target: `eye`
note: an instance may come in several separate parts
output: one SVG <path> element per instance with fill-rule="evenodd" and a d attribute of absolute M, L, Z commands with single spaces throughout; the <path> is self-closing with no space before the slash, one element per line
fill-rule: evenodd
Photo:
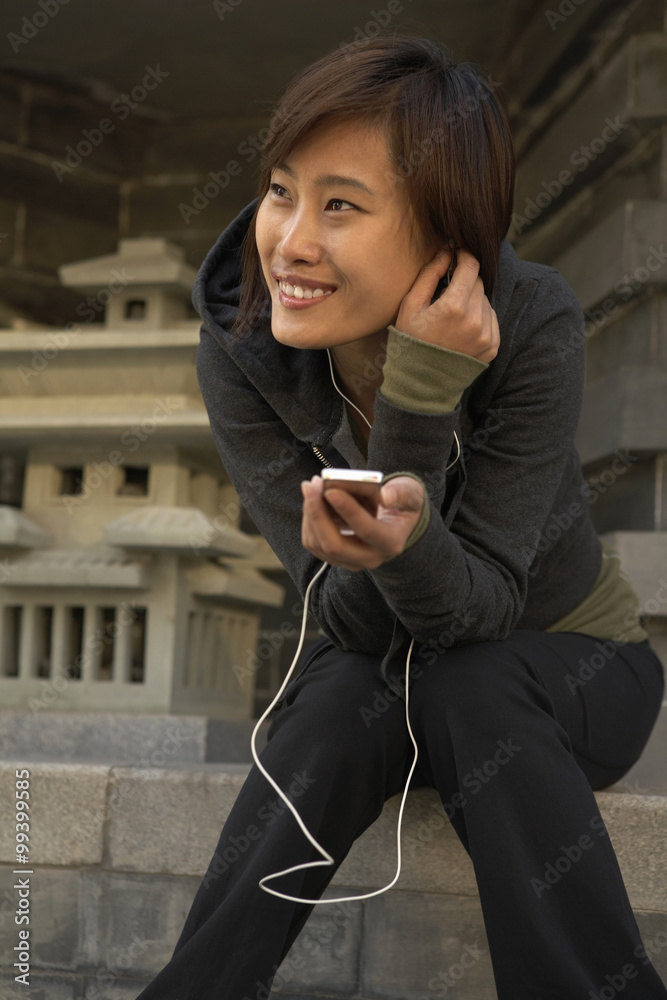
<path fill-rule="evenodd" d="M 279 197 L 286 197 L 287 193 L 286 189 L 277 183 L 271 183 L 269 188 L 272 193 Z"/>
<path fill-rule="evenodd" d="M 339 199 L 331 199 L 327 204 L 334 206 L 347 206 L 347 209 L 355 209 L 356 207 L 350 202 Z M 333 210 L 338 213 L 340 211 L 340 207 Z"/>

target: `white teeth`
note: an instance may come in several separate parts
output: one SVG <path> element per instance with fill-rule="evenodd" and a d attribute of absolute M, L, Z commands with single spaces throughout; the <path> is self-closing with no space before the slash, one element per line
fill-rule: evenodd
<path fill-rule="evenodd" d="M 280 281 L 279 286 L 283 293 L 290 297 L 301 299 L 309 299 L 327 296 L 332 294 L 332 290 L 325 291 L 319 288 L 314 289 L 306 288 L 299 286 L 293 286 L 286 282 Z"/>

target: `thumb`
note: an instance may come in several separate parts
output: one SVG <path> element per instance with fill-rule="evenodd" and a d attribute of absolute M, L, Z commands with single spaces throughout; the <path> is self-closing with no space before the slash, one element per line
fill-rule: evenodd
<path fill-rule="evenodd" d="M 402 475 L 396 477 L 381 487 L 380 497 L 382 505 L 386 508 L 407 511 L 420 511 L 424 501 L 424 492 L 419 480 L 409 475 Z"/>

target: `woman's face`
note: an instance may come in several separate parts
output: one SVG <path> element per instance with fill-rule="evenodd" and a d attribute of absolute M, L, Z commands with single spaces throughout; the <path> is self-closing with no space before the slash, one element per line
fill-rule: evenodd
<path fill-rule="evenodd" d="M 344 344 L 377 334 L 396 319 L 401 301 L 411 287 L 421 267 L 433 254 L 414 247 L 410 227 L 411 212 L 400 180 L 395 179 L 384 134 L 363 124 L 349 123 L 331 127 L 308 136 L 271 175 L 271 187 L 259 207 L 256 224 L 256 240 L 263 271 L 272 299 L 272 333 L 279 342 L 298 348 L 325 348 Z"/>

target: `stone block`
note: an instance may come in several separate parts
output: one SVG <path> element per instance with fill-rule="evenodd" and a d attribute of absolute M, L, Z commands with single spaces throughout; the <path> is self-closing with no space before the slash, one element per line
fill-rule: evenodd
<path fill-rule="evenodd" d="M 600 224 L 584 233 L 576 243 L 553 261 L 553 265 L 564 275 L 576 293 L 585 311 L 602 304 L 602 316 L 614 312 L 614 304 L 624 304 L 641 295 L 652 285 L 667 285 L 667 254 L 664 248 L 664 235 L 667 228 L 667 201 L 636 198 L 618 206 Z M 594 312 L 586 318 L 596 318 Z"/>
<path fill-rule="evenodd" d="M 119 186 L 113 179 L 105 180 L 79 171 L 59 182 L 51 167 L 4 152 L 0 155 L 0 175 L 2 179 L 4 197 L 13 201 L 22 201 L 29 205 L 38 205 L 48 210 L 91 221 L 110 227 L 117 226 L 119 207 Z"/>
<path fill-rule="evenodd" d="M 232 762 L 243 763 L 252 761 L 250 740 L 255 724 L 254 720 L 240 720 L 208 719 L 206 731 L 206 762 Z M 269 726 L 268 722 L 262 725 L 257 733 L 256 745 L 257 751 L 261 752 L 266 743 L 266 736 Z"/>
<path fill-rule="evenodd" d="M 639 966 L 646 957 L 650 960 L 663 980 L 667 983 L 667 912 L 634 911 L 642 939 L 646 956 L 640 956 L 638 962 Z"/>
<path fill-rule="evenodd" d="M 598 20 L 607 6 L 604 0 L 594 0 L 571 12 L 577 15 L 564 17 L 555 10 L 556 20 L 550 22 L 542 8 L 537 8 L 534 15 L 517 23 L 512 44 L 506 53 L 506 62 L 503 68 L 503 88 L 512 98 L 513 102 L 523 105 L 544 78 L 550 75 L 561 62 L 569 63 L 568 56 L 575 39 L 579 40 L 589 24 Z"/>
<path fill-rule="evenodd" d="M 590 513 L 598 535 L 614 530 L 651 531 L 656 527 L 655 492 L 656 477 L 660 472 L 654 457 L 644 460 L 633 454 L 634 464 L 616 463 L 616 468 L 621 470 L 619 475 L 613 473 L 613 459 L 606 459 L 600 470 L 587 469 L 587 478 L 591 491 Z"/>
<path fill-rule="evenodd" d="M 596 799 L 616 853 L 631 903 L 634 909 L 667 911 L 667 798 L 653 795 L 619 795 L 609 792 L 597 792 Z"/>
<path fill-rule="evenodd" d="M 4 267 L 0 276 L 0 298 L 10 306 L 14 307 L 35 321 L 47 324 L 64 326 L 76 316 L 75 309 L 81 298 L 68 289 L 64 289 L 57 285 L 55 273 L 51 279 L 30 269 L 25 269 L 17 264 Z"/>
<path fill-rule="evenodd" d="M 581 417 L 575 439 L 583 465 L 601 462 L 619 451 L 634 453 L 653 450 L 662 451 L 667 450 L 667 369 L 646 367 L 628 367 L 602 377 L 585 389 Z"/>
<path fill-rule="evenodd" d="M 659 199 L 661 195 L 661 134 L 657 131 L 646 136 L 642 143 L 612 164 L 602 176 L 583 175 L 580 182 L 585 185 L 575 192 L 566 184 L 559 192 L 557 185 L 545 209 L 536 210 L 535 197 L 539 190 L 533 190 L 531 197 L 525 196 L 523 202 L 515 201 L 513 221 L 508 236 L 522 259 L 549 264 L 565 252 L 581 238 L 582 234 L 601 224 L 615 207 L 633 199 Z M 544 186 L 538 181 L 540 191 L 547 192 L 550 182 L 546 181 Z M 529 206 L 529 200 L 533 203 L 532 211 Z"/>
<path fill-rule="evenodd" d="M 616 790 L 632 794 L 667 794 L 667 702 L 664 702 L 652 733 L 640 759 L 621 780 L 617 785 L 611 786 L 610 791 Z M 660 658 L 660 652 L 653 636 L 649 636 L 651 643 Z"/>
<path fill-rule="evenodd" d="M 137 172 L 141 162 L 146 133 L 146 123 L 137 118 L 126 105 L 116 104 L 116 111 L 112 106 L 113 102 L 101 103 L 69 99 L 67 94 L 40 89 L 33 92 L 28 117 L 28 140 L 30 147 L 52 156 L 65 167 L 65 181 L 80 170 L 117 174 L 120 178 Z M 74 150 L 67 165 L 68 147 Z"/>
<path fill-rule="evenodd" d="M 56 268 L 66 261 L 79 259 L 113 251 L 116 243 L 117 233 L 115 227 L 61 213 L 54 212 L 32 204 L 27 210 L 24 250 L 25 262 L 33 267 Z"/>
<path fill-rule="evenodd" d="M 232 177 L 228 186 L 223 189 L 215 182 L 205 176 L 189 183 L 150 184 L 144 183 L 136 186 L 130 196 L 129 220 L 130 236 L 166 234 L 170 240 L 178 244 L 178 236 L 180 232 L 205 238 L 211 246 L 219 234 L 252 198 L 252 193 L 244 195 L 240 183 L 245 179 L 241 176 Z"/>
<path fill-rule="evenodd" d="M 78 1000 L 85 995 L 81 991 L 81 983 L 76 977 L 64 975 L 45 975 L 37 973 L 30 973 L 30 984 L 28 988 L 21 984 L 16 982 L 13 975 L 0 974 L 0 993 L 4 1000 L 26 1000 L 26 996 L 31 1000 Z"/>
<path fill-rule="evenodd" d="M 95 977 L 85 977 L 83 991 L 80 996 L 86 1000 L 134 1000 L 147 985 L 146 981 L 118 979 L 111 981 L 99 980 Z"/>
<path fill-rule="evenodd" d="M 247 774 L 247 765 L 228 765 L 222 772 L 213 765 L 200 765 L 176 770 L 113 768 L 109 808 L 109 855 L 112 868 L 133 871 L 203 876 L 217 844 L 221 830 Z"/>
<path fill-rule="evenodd" d="M 260 156 L 259 147 L 266 134 L 268 116 L 264 119 L 203 119 L 198 121 L 159 125 L 155 126 L 151 133 L 144 160 L 144 172 L 152 174 L 199 173 L 205 178 L 209 170 L 222 172 L 230 161 L 236 161 L 243 169 L 244 173 L 257 174 Z"/>
<path fill-rule="evenodd" d="M 642 607 L 647 615 L 662 618 L 667 615 L 667 531 L 644 532 L 617 531 L 608 533 L 605 537 L 619 554 L 624 571 L 629 577 L 639 597 Z"/>
<path fill-rule="evenodd" d="M 0 82 L 0 140 L 12 143 L 18 141 L 19 135 L 21 107 L 21 89 L 22 85 L 20 81 L 13 81 L 6 77 Z"/>
<path fill-rule="evenodd" d="M 18 903 L 18 890 L 14 887 L 19 881 L 28 882 L 29 924 L 23 925 L 29 929 L 30 961 L 31 969 L 75 972 L 87 959 L 86 940 L 87 928 L 85 918 L 85 876 L 83 872 L 70 870 L 33 869 L 33 874 L 14 875 L 10 868 L 1 868 L 0 873 L 0 895 L 3 900 L 12 901 L 15 910 Z M 19 927 L 14 924 L 12 910 L 11 919 L 0 934 L 0 966 L 11 968 L 15 959 L 13 949 L 19 942 Z"/>
<path fill-rule="evenodd" d="M 272 987 L 272 994 L 283 997 L 286 992 L 307 992 L 312 989 L 325 994 L 334 987 L 336 996 L 357 996 L 358 976 L 362 938 L 361 929 L 363 903 L 350 902 L 315 906 L 304 927 L 277 972 Z M 323 898 L 334 898 L 348 893 L 327 890 Z"/>
<path fill-rule="evenodd" d="M 517 172 L 515 205 L 521 210 L 527 199 L 533 199 L 539 209 L 549 210 L 553 202 L 555 186 L 562 171 L 569 174 L 569 198 L 584 182 L 589 183 L 630 147 L 637 143 L 642 134 L 667 115 L 667 84 L 664 68 L 667 63 L 667 39 L 662 33 L 652 32 L 629 38 L 625 44 L 590 81 L 580 94 L 550 126 L 524 157 Z"/>
<path fill-rule="evenodd" d="M 402 831 L 402 864 L 398 887 L 402 890 L 454 893 L 462 895 L 477 896 L 477 887 L 472 864 L 445 813 L 435 789 L 424 788 L 411 790 L 406 807 Z M 397 795 L 386 803 L 382 815 L 353 845 L 349 854 L 332 880 L 332 885 L 379 888 L 392 880 L 396 871 L 396 832 L 401 796 Z"/>
<path fill-rule="evenodd" d="M 14 252 L 15 244 L 15 229 L 17 206 L 10 201 L 0 197 L 0 261 L 6 261 L 10 260 Z M 0 323 L 3 319 L 0 315 Z"/>
<path fill-rule="evenodd" d="M 375 998 L 400 997 L 404 1000 L 420 1000 L 426 996 L 451 996 L 481 1000 L 495 1000 L 496 994 L 481 910 L 478 901 L 465 897 L 394 891 L 366 902 L 363 927 L 364 945 L 362 960 L 361 989 L 365 996 Z"/>
<path fill-rule="evenodd" d="M 90 712 L 41 712 L 37 714 L 19 711 L 0 711 L 0 758 L 25 756 L 33 759 L 69 761 L 73 760 L 115 762 L 148 767 L 187 761 L 204 761 L 206 720 L 200 717 Z"/>
<path fill-rule="evenodd" d="M 181 932 L 199 884 L 199 879 L 161 877 L 118 873 L 104 873 L 100 878 L 94 916 L 97 927 L 92 965 L 96 982 L 107 987 L 123 979 L 150 979 L 169 961 Z"/>
<path fill-rule="evenodd" d="M 103 845 L 103 830 L 106 811 L 106 799 L 109 768 L 102 765 L 31 763 L 27 768 L 30 772 L 30 845 L 29 859 L 32 865 L 73 865 L 98 864 L 102 861 Z M 0 761 L 0 801 L 5 815 L 9 815 L 9 808 L 6 804 L 15 801 L 15 770 L 26 767 L 25 761 Z M 10 821 L 0 826 L 0 862 L 13 863 L 15 858 L 15 834 L 11 808 Z"/>
<path fill-rule="evenodd" d="M 590 322 L 586 330 L 586 385 L 593 385 L 601 378 L 623 367 L 634 366 L 654 366 L 667 368 L 667 294 L 655 288 L 652 295 L 643 298 L 637 297 L 624 308 L 615 310 L 603 321 L 598 317 Z"/>

